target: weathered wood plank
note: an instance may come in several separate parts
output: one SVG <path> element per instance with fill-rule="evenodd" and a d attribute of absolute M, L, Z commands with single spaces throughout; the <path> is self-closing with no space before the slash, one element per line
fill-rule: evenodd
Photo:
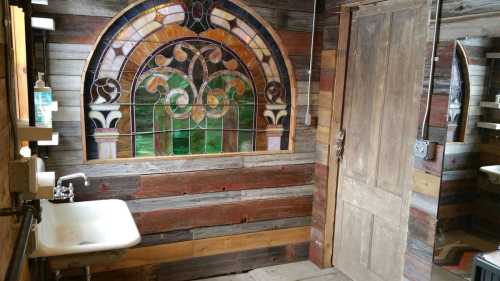
<path fill-rule="evenodd" d="M 53 43 L 89 44 L 94 45 L 97 41 L 98 37 L 110 22 L 110 18 L 95 16 L 85 16 L 65 15 L 49 13 L 48 15 L 54 19 L 56 23 L 56 30 L 49 33 L 48 36 L 48 42 Z"/>
<path fill-rule="evenodd" d="M 112 17 L 121 10 L 128 6 L 128 0 L 82 0 L 77 2 L 70 0 L 51 0 L 50 5 L 34 5 L 34 12 L 41 13 L 67 14 L 80 15 L 96 16 L 105 17 Z"/>
<path fill-rule="evenodd" d="M 420 170 L 415 169 L 413 175 L 414 183 L 413 187 L 413 191 L 438 199 L 440 194 L 441 177 L 433 175 Z"/>
<path fill-rule="evenodd" d="M 167 208 L 149 212 L 135 213 L 134 218 L 142 235 L 148 234 L 201 227 L 234 224 L 245 222 L 252 222 L 285 218 L 307 216 L 311 214 L 312 204 L 312 196 L 305 196 L 301 197 L 293 197 L 262 200 L 244 200 L 218 205 L 207 205 L 196 207 L 177 209 L 171 209 Z"/>
<path fill-rule="evenodd" d="M 230 169 L 218 171 L 206 171 L 178 174 L 165 174 L 142 176 L 138 190 L 134 193 L 134 198 L 140 198 L 170 196 L 186 194 L 200 193 L 220 191 L 230 191 L 259 188 L 274 187 L 281 187 L 299 185 L 304 185 L 312 183 L 314 166 L 313 164 L 307 164 L 303 165 L 294 165 L 237 169 Z"/>
<path fill-rule="evenodd" d="M 108 177 L 89 177 L 90 187 L 77 188 L 76 200 L 80 201 L 118 198 L 123 200 L 140 199 L 205 193 L 270 188 L 312 184 L 313 178 L 312 173 L 313 167 L 312 163 L 305 165 L 296 165 L 254 168 L 216 170 L 167 174 L 143 175 L 128 175 Z"/>
<path fill-rule="evenodd" d="M 53 100 L 57 101 L 59 104 L 59 106 L 66 107 L 80 107 L 81 103 L 80 98 L 81 92 L 77 91 L 53 91 Z M 62 120 L 65 121 L 69 121 L 67 120 Z"/>
<path fill-rule="evenodd" d="M 57 75 L 50 75 L 49 77 L 51 82 L 51 86 L 54 91 L 80 91 L 81 89 L 81 82 L 82 84 L 81 76 Z"/>
<path fill-rule="evenodd" d="M 488 13 L 496 11 L 500 11 L 500 5 L 497 1 L 485 0 L 449 0 L 443 1 L 442 12 L 442 18 L 448 18 L 457 17 L 471 15 L 475 15 L 484 13 Z M 435 12 L 434 10 L 432 17 L 433 19 L 435 16 Z M 432 7 L 436 7 L 434 2 Z"/>
<path fill-rule="evenodd" d="M 78 76 L 82 74 L 85 66 L 86 61 L 84 60 L 72 59 L 49 59 L 49 63 L 50 73 L 52 75 L 74 75 Z"/>
<path fill-rule="evenodd" d="M 315 153 L 283 153 L 285 154 L 249 156 L 201 157 L 190 158 L 187 162 L 187 158 L 181 159 L 153 159 L 143 160 L 139 159 L 115 161 L 117 162 L 84 164 L 73 162 L 67 165 L 58 163 L 58 157 L 64 158 L 64 155 L 53 156 L 49 166 L 60 174 L 67 174 L 79 172 L 83 172 L 92 177 L 101 177 L 127 175 L 141 175 L 165 173 L 165 174 L 172 173 L 211 170 L 259 167 L 288 165 L 309 164 L 315 162 Z M 72 134 L 77 132 L 77 128 L 73 127 L 76 123 L 72 122 L 65 123 L 57 122 L 58 127 Z"/>
<path fill-rule="evenodd" d="M 457 38 L 482 36 L 497 37 L 500 35 L 500 30 L 498 30 L 496 23 L 499 17 L 497 14 L 490 14 L 492 15 L 484 14 L 480 14 L 476 17 L 473 17 L 461 19 L 457 21 L 450 22 L 446 22 L 442 23 L 440 33 L 440 40 L 453 40 Z M 433 28 L 429 28 L 429 33 L 433 33 Z"/>
<path fill-rule="evenodd" d="M 76 4 L 69 0 L 50 0 L 52 1 L 49 6 L 39 5 L 35 5 L 34 11 L 38 13 L 71 14 L 69 15 L 82 15 L 106 17 L 113 17 L 120 11 L 128 6 L 130 2 L 129 0 L 117 0 L 119 1 L 107 0 L 102 1 L 96 0 L 81 0 Z M 278 9 L 286 11 L 296 11 L 312 13 L 313 9 L 313 4 L 305 1 L 285 0 L 280 0 L 271 2 L 263 0 L 244 0 L 243 2 L 251 7 L 256 8 L 274 10 Z"/>
<path fill-rule="evenodd" d="M 104 272 L 93 275 L 93 280 L 100 281 L 128 281 L 147 280 L 170 281 L 188 281 L 240 272 L 245 272 L 254 269 L 275 265 L 305 260 L 307 259 L 307 250 L 309 243 L 303 243 L 287 245 L 219 255 L 207 257 L 195 258 L 183 261 L 174 262 L 131 268 L 109 272 Z"/>
<path fill-rule="evenodd" d="M 233 225 L 224 225 L 220 226 L 196 228 L 194 229 L 173 231 L 165 233 L 153 234 L 143 236 L 141 243 L 138 247 L 143 247 L 177 242 L 195 240 L 242 234 L 259 232 L 273 230 L 310 226 L 311 222 L 311 217 L 299 217 L 295 218 L 291 218 L 258 222 L 237 224 Z"/>
<path fill-rule="evenodd" d="M 169 244 L 140 248 L 130 249 L 123 260 L 112 264 L 96 266 L 92 268 L 93 272 L 100 272 L 111 271 L 119 269 L 131 268 L 148 265 L 187 260 L 198 257 L 204 257 L 229 253 L 235 253 L 249 250 L 303 243 L 309 240 L 310 227 L 301 227 L 289 229 L 254 233 L 214 238 Z"/>
<path fill-rule="evenodd" d="M 80 115 L 81 111 L 79 106 L 59 106 L 58 111 L 54 112 L 53 115 L 53 121 L 66 122 L 80 122 Z"/>

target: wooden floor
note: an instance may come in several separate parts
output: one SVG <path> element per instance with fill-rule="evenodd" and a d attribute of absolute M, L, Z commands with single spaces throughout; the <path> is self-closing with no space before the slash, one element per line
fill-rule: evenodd
<path fill-rule="evenodd" d="M 203 281 L 352 281 L 350 279 L 340 272 L 338 270 L 332 269 L 321 270 L 310 262 L 304 262 L 294 263 L 270 267 L 253 270 L 248 273 L 200 280 Z"/>
<path fill-rule="evenodd" d="M 258 269 L 245 274 L 240 274 L 214 278 L 199 280 L 200 281 L 352 281 L 352 280 L 339 271 L 334 269 L 320 270 L 316 266 L 309 262 L 300 262 L 298 263 L 294 263 Z M 432 281 L 467 281 L 443 269 L 435 266 L 433 270 Z"/>

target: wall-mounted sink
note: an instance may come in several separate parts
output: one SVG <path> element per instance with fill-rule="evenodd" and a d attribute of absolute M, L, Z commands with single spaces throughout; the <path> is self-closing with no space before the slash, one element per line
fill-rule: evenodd
<path fill-rule="evenodd" d="M 37 243 L 35 251 L 31 255 L 31 257 L 48 257 L 100 252 L 105 251 L 124 249 L 132 247 L 136 245 L 140 242 L 140 235 L 132 216 L 125 202 L 120 200 L 109 200 L 95 201 L 61 204 L 54 204 L 44 200 L 41 202 L 42 208 L 42 222 L 36 226 L 35 234 Z"/>
<path fill-rule="evenodd" d="M 500 165 L 496 165 L 494 166 L 488 166 L 482 167 L 481 166 L 480 171 L 485 173 L 488 174 L 489 180 L 494 184 L 500 184 Z"/>

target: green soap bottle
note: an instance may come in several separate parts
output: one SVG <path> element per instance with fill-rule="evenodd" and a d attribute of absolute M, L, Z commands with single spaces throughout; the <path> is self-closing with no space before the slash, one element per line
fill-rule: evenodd
<path fill-rule="evenodd" d="M 46 87 L 45 81 L 43 79 L 44 73 L 38 73 L 38 79 L 35 84 L 34 92 L 35 106 L 35 117 L 37 126 L 48 127 L 52 127 L 52 102 L 53 104 L 52 95 L 52 90 L 50 87 Z"/>

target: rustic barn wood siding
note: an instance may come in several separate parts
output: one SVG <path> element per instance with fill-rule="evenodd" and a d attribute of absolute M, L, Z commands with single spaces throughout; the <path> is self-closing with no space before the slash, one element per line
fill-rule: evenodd
<path fill-rule="evenodd" d="M 257 267 L 307 259 L 313 196 L 316 128 L 304 126 L 307 101 L 307 87 L 313 3 L 309 1 L 287 0 L 272 1 L 254 0 L 244 1 L 273 26 L 285 44 L 297 77 L 297 123 L 295 145 L 295 153 L 274 155 L 207 157 L 121 161 L 110 163 L 92 164 L 83 162 L 83 154 L 80 107 L 82 76 L 85 64 L 100 33 L 115 15 L 133 1 L 87 1 L 53 0 L 50 6 L 38 6 L 37 14 L 56 18 L 56 31 L 49 33 L 48 57 L 49 63 L 48 79 L 60 108 L 54 115 L 54 129 L 60 133 L 60 146 L 49 148 L 48 169 L 57 171 L 58 176 L 81 171 L 90 177 L 91 187 L 76 187 L 76 199 L 80 201 L 116 198 L 127 201 L 143 237 L 142 243 L 122 262 L 97 269 L 96 280 L 143 280 L 147 275 L 149 280 L 186 280 L 249 270 Z M 320 76 L 319 66 L 321 45 L 320 39 L 315 48 L 316 53 L 313 73 L 312 114 L 315 121 L 318 115 Z M 321 37 L 321 28 L 317 35 Z"/>
<path fill-rule="evenodd" d="M 6 54 L 12 51 L 8 49 L 7 40 L 9 34 L 5 29 L 5 24 L 0 25 L 0 142 L 1 146 L 0 151 L 0 208 L 12 208 L 12 199 L 9 186 L 9 161 L 13 159 L 14 145 L 11 132 L 11 124 L 9 110 L 9 102 L 13 102 L 9 100 L 9 89 L 8 82 L 11 78 L 7 72 L 7 66 L 10 62 Z M 15 217 L 0 217 L 0 247 L 1 251 L 0 258 L 0 280 L 4 280 L 7 271 L 14 246 L 17 236 L 19 224 Z M 25 262 L 21 276 L 21 280 L 29 280 L 29 275 L 27 262 Z M 8 16 L 4 15 L 3 2 L 0 6 L 0 21 L 4 22 Z"/>
<path fill-rule="evenodd" d="M 479 105 L 480 101 L 486 99 L 485 95 L 486 65 L 485 52 L 490 48 L 491 40 L 486 38 L 472 38 L 460 40 L 463 47 L 469 63 L 467 77 L 470 84 L 470 97 L 467 106 L 467 120 L 463 142 L 456 142 L 452 139 L 449 139 L 446 145 L 443 166 L 443 174 L 441 188 L 440 202 L 438 216 L 439 220 L 437 234 L 446 236 L 446 232 L 458 229 L 470 229 L 474 215 L 474 203 L 477 198 L 478 188 L 477 184 L 478 176 L 480 153 L 480 147 L 481 141 L 477 124 L 482 114 L 482 111 Z M 454 44 L 454 41 L 449 41 L 449 44 Z M 444 239 L 439 239 L 436 241 L 441 241 Z"/>
<path fill-rule="evenodd" d="M 453 55 L 455 40 L 465 38 L 483 36 L 494 37 L 500 35 L 500 29 L 497 23 L 500 19 L 500 2 L 493 0 L 472 1 L 468 0 L 443 0 L 443 17 L 440 29 L 440 38 L 438 54 L 440 60 L 437 64 L 431 112 L 431 138 L 439 142 L 438 153 L 438 158 L 432 162 L 424 161 L 417 161 L 415 167 L 435 177 L 424 190 L 420 189 L 414 190 L 409 228 L 405 275 L 408 280 L 430 280 L 431 276 L 433 252 L 437 233 L 458 227 L 471 221 L 475 193 L 477 189 L 477 171 L 479 159 L 479 131 L 476 124 L 482 114 L 482 110 L 478 106 L 484 92 L 484 59 L 480 57 L 484 43 L 481 39 L 468 39 L 463 41 L 466 52 L 470 52 L 471 58 L 470 77 L 471 85 L 471 96 L 468 107 L 468 120 L 465 132 L 464 142 L 458 143 L 452 143 L 447 140 L 448 120 L 447 115 L 450 90 L 451 62 Z M 428 38 L 432 38 L 433 28 L 433 21 L 429 26 L 429 34 Z M 432 16 L 436 5 L 432 5 Z M 428 83 L 424 82 L 424 90 Z M 436 232 L 438 225 L 441 230 Z"/>
<path fill-rule="evenodd" d="M 478 189 L 479 187 L 478 199 L 475 204 L 472 224 L 473 229 L 479 231 L 497 239 L 500 239 L 500 217 L 499 213 L 500 207 L 500 186 L 490 183 L 485 174 L 481 173 L 478 178 Z M 496 131 L 481 129 L 481 140 L 479 166 L 496 165 L 500 164 L 500 133 Z M 483 93 L 483 101 L 491 101 L 495 100 L 495 95 L 500 93 L 500 63 L 497 61 L 491 77 L 492 81 L 490 91 L 485 90 Z M 488 109 L 483 109 L 481 112 L 481 119 L 488 122 L 500 123 L 500 114 L 498 110 Z M 500 38 L 496 38 L 490 41 L 490 47 L 486 49 L 489 51 L 500 52 Z M 485 63 L 488 67 L 486 73 L 489 73 L 489 63 Z"/>
<path fill-rule="evenodd" d="M 443 0 L 443 18 L 440 30 L 440 39 L 438 51 L 439 62 L 437 62 L 431 112 L 430 131 L 431 139 L 438 142 L 438 157 L 433 161 L 416 161 L 415 168 L 421 170 L 430 176 L 426 176 L 431 180 L 422 188 L 422 182 L 417 181 L 412 200 L 406 258 L 405 275 L 409 280 L 431 280 L 432 262 L 438 224 L 442 229 L 452 228 L 467 221 L 469 213 L 456 212 L 470 207 L 472 194 L 475 188 L 474 180 L 470 180 L 471 176 L 470 170 L 474 168 L 469 166 L 477 162 L 477 147 L 478 137 L 475 125 L 480 111 L 477 107 L 479 98 L 475 97 L 480 94 L 482 88 L 480 79 L 473 79 L 475 84 L 471 85 L 472 95 L 468 110 L 469 118 L 466 131 L 464 143 L 447 143 L 448 119 L 447 113 L 450 90 L 451 66 L 456 39 L 472 36 L 485 35 L 493 35 L 498 32 L 492 23 L 498 20 L 500 8 L 497 1 L 461 1 Z M 429 26 L 429 40 L 433 32 L 433 21 Z M 424 82 L 424 89 L 428 88 L 428 77 Z M 442 204 L 438 206 L 441 197 Z M 419 177 L 418 172 L 414 177 Z M 470 75 L 478 75 L 474 72 Z"/>
<path fill-rule="evenodd" d="M 11 147 L 10 124 L 8 112 L 9 112 L 7 85 L 6 63 L 7 63 L 5 55 L 6 47 L 4 24 L 0 28 L 0 143 L 2 143 L 2 147 L 0 150 L 0 157 L 1 161 L 0 166 L 0 208 L 7 208 L 11 207 L 11 199 L 9 191 L 8 162 L 11 158 Z M 0 247 L 5 254 L 0 255 L 0 279 L 3 280 L 6 273 L 15 238 L 15 233 L 13 232 L 14 218 L 6 217 L 0 219 Z M 3 22 L 4 17 L 3 12 L 3 7 L 0 7 L 0 20 Z"/>

